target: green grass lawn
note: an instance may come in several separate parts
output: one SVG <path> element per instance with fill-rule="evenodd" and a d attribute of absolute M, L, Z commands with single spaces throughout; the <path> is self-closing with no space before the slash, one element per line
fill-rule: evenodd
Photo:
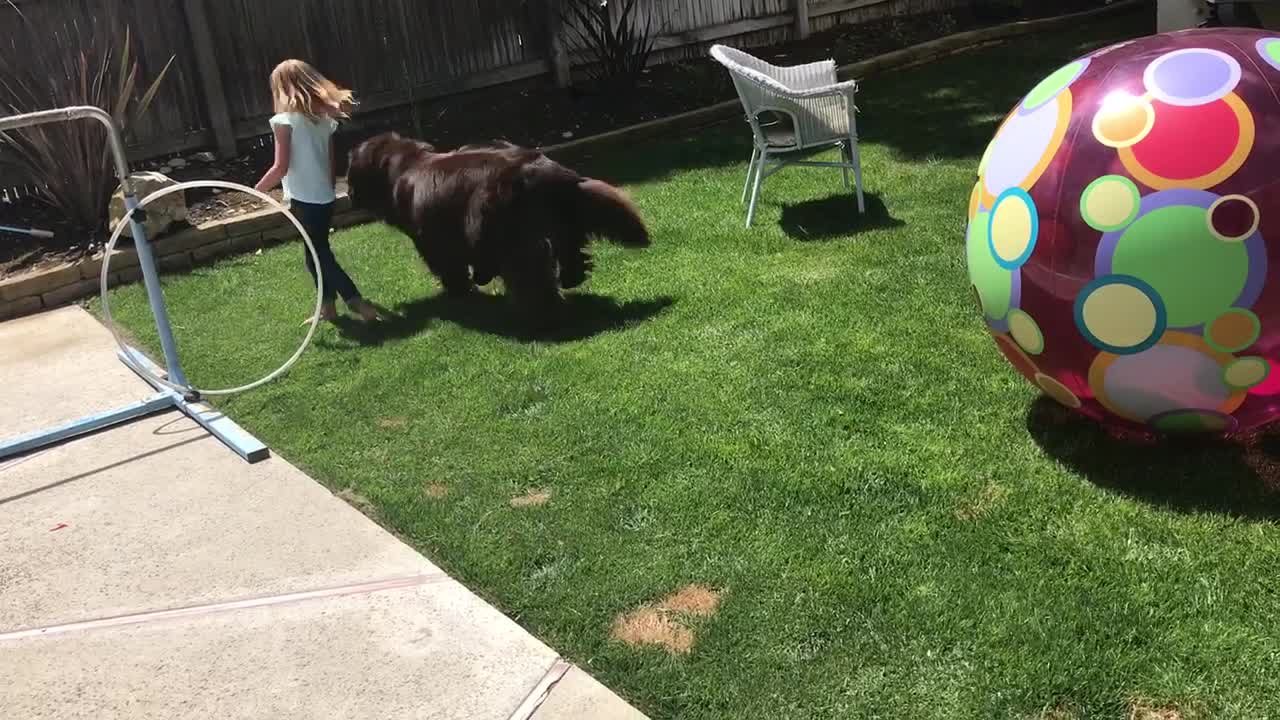
<path fill-rule="evenodd" d="M 1183 449 L 1123 446 L 1047 403 L 1004 362 L 978 318 L 964 264 L 963 225 L 978 158 L 1001 117 L 1037 79 L 1080 52 L 1149 30 L 1145 17 L 1123 16 L 1065 33 L 1033 37 L 866 80 L 859 103 L 870 214 L 860 220 L 835 171 L 791 169 L 769 180 L 756 229 L 745 231 L 739 198 L 749 147 L 744 123 L 728 123 L 693 137 L 586 158 L 579 167 L 629 186 L 651 224 L 656 246 L 645 252 L 601 248 L 595 276 L 574 301 L 574 326 L 555 342 L 521 340 L 499 300 L 443 301 L 406 240 L 380 225 L 340 233 L 334 245 L 368 296 L 402 314 L 377 333 L 323 327 L 315 347 L 288 377 L 223 406 L 277 452 L 348 498 L 654 718 L 1121 719 L 1168 707 L 1180 718 L 1260 718 L 1280 716 L 1280 535 L 1274 468 L 1280 445 L 1269 440 Z M 188 373 L 201 386 L 233 385 L 259 376 L 293 352 L 311 301 L 298 244 L 166 281 Z M 695 582 L 723 592 L 718 614 L 682 619 L 696 638 L 687 655 L 610 639 L 615 618 Z M 147 343 L 153 343 L 143 291 L 133 286 L 115 293 L 115 313 Z M 533 490 L 549 493 L 549 503 L 512 507 L 511 500 Z"/>

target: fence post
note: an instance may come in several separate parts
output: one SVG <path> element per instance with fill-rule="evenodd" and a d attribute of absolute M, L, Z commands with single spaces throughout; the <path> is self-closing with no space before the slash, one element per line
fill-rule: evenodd
<path fill-rule="evenodd" d="M 809 0 L 795 0 L 796 4 L 795 9 L 795 31 L 797 38 L 802 40 L 810 37 L 810 25 Z"/>
<path fill-rule="evenodd" d="M 184 13 L 196 61 L 197 74 L 201 84 L 202 94 L 215 137 L 218 154 L 225 158 L 233 157 L 237 154 L 236 135 L 228 110 L 223 80 L 217 62 L 210 30 L 205 0 L 183 0 Z"/>
<path fill-rule="evenodd" d="M 563 0 L 547 0 L 547 24 L 548 40 L 547 45 L 550 56 L 549 60 L 557 87 L 564 88 L 570 87 L 572 83 L 571 64 L 570 56 L 566 45 L 563 14 Z"/>

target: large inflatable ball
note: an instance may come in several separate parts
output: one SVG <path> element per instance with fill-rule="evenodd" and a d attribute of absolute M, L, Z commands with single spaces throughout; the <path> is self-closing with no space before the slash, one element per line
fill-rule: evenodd
<path fill-rule="evenodd" d="M 1280 35 L 1235 28 L 1179 32 L 1120 43 L 1066 64 L 1038 83 L 1006 117 L 981 161 L 968 212 L 967 263 L 977 298 L 997 346 L 1018 371 L 1051 398 L 1111 426 L 1157 434 L 1192 432 L 1223 434 L 1254 428 L 1280 415 L 1280 188 Z"/>

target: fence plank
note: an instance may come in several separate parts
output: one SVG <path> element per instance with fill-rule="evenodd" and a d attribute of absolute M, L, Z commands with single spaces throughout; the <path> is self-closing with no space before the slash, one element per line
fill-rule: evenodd
<path fill-rule="evenodd" d="M 172 55 L 177 59 L 150 111 L 131 130 L 132 154 L 138 159 L 215 144 L 221 154 L 232 153 L 236 140 L 265 134 L 272 107 L 266 81 L 274 65 L 288 57 L 306 58 L 337 82 L 355 89 L 365 112 L 388 109 L 454 93 L 547 75 L 558 85 L 569 85 L 575 57 L 562 32 L 560 8 L 565 0 L 291 0 L 287 3 L 249 0 L 0 0 L 0 27 L 10 28 L 21 11 L 31 30 L 0 41 L 40 63 L 51 64 L 46 43 L 38 41 L 73 25 L 101 22 L 106 8 L 134 29 L 144 78 L 154 75 Z M 638 4 L 641 22 L 651 22 L 656 33 L 655 62 L 699 55 L 708 42 L 754 45 L 802 37 L 844 20 L 957 6 L 965 0 L 644 0 Z"/>
<path fill-rule="evenodd" d="M 563 0 L 547 0 L 546 29 L 547 43 L 550 60 L 556 85 L 561 88 L 569 87 L 572 82 L 571 62 L 566 42 L 563 11 Z"/>
<path fill-rule="evenodd" d="M 184 0 L 184 9 L 195 57 L 209 119 L 212 126 L 219 156 L 226 158 L 233 157 L 237 149 L 235 132 L 228 109 L 228 103 L 222 80 L 222 74 L 217 62 L 205 4 L 205 0 Z"/>

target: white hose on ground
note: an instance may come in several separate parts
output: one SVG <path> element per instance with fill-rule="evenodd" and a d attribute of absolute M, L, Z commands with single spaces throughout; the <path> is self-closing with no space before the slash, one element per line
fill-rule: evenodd
<path fill-rule="evenodd" d="M 135 363 L 130 363 L 138 371 L 159 384 L 185 394 L 194 392 L 201 396 L 224 396 L 236 394 L 257 388 L 278 378 L 295 365 L 309 346 L 319 326 L 321 308 L 323 304 L 323 276 L 316 250 L 304 227 L 288 208 L 270 196 L 247 186 L 221 180 L 201 180 L 185 182 L 161 189 L 141 200 L 136 208 L 130 211 L 121 219 L 103 251 L 103 261 L 100 276 L 102 311 L 104 321 L 126 358 L 130 357 L 129 349 L 119 333 L 111 316 L 108 297 L 110 258 L 119 240 L 137 210 L 165 196 L 190 189 L 215 188 L 243 192 L 262 200 L 289 219 L 301 235 L 315 267 L 317 293 L 315 310 L 308 332 L 297 350 L 282 366 L 259 380 L 239 387 L 211 390 L 178 385 L 158 376 Z"/>

